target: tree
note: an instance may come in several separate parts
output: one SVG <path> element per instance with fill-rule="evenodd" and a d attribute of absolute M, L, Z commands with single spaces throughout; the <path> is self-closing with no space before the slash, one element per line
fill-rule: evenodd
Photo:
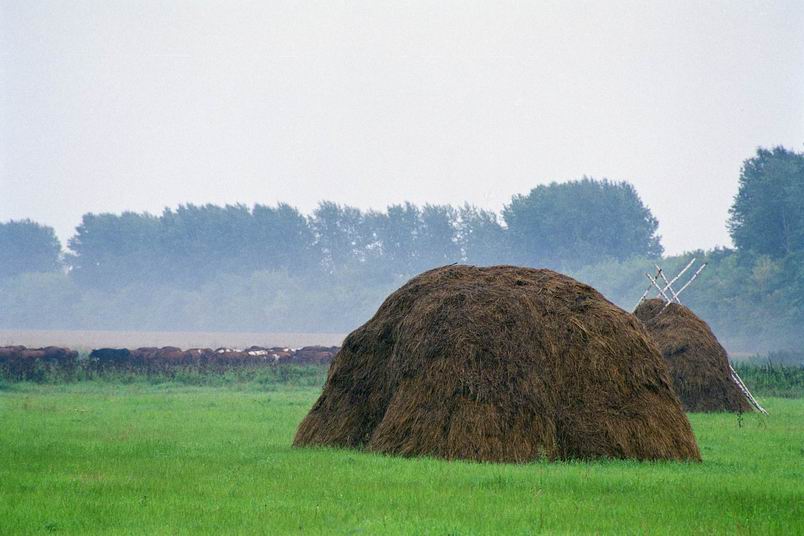
<path fill-rule="evenodd" d="M 61 245 L 52 228 L 38 224 L 28 219 L 23 220 L 0 223 L 0 279 L 17 275 L 22 273 L 39 272 L 54 272 L 60 268 Z"/>
<path fill-rule="evenodd" d="M 251 226 L 247 235 L 250 261 L 248 265 L 251 270 L 291 270 L 295 272 L 305 272 L 315 266 L 318 261 L 314 245 L 315 239 L 306 218 L 295 208 L 283 202 L 274 207 L 256 204 L 253 209 Z"/>
<path fill-rule="evenodd" d="M 377 234 L 381 245 L 385 269 L 391 274 L 408 276 L 416 273 L 417 236 L 421 214 L 419 208 L 407 201 L 404 205 L 389 205 L 384 218 L 378 218 Z"/>
<path fill-rule="evenodd" d="M 467 203 L 459 209 L 458 236 L 458 241 L 462 250 L 465 261 L 470 264 L 483 265 L 491 265 L 508 263 L 510 255 L 508 248 L 508 239 L 505 228 L 500 224 L 498 215 L 494 212 L 478 208 Z"/>
<path fill-rule="evenodd" d="M 436 267 L 461 261 L 462 257 L 460 247 L 457 241 L 457 211 L 449 205 L 434 205 L 426 204 L 421 211 L 416 239 L 416 273 Z"/>
<path fill-rule="evenodd" d="M 170 281 L 185 287 L 193 288 L 219 273 L 244 273 L 253 270 L 255 262 L 250 263 L 249 250 L 248 229 L 252 221 L 252 215 L 247 206 L 241 204 L 221 206 L 208 204 L 200 206 L 188 204 L 181 205 L 175 210 L 165 209 L 159 220 L 159 257 L 171 268 L 165 272 L 165 281 Z"/>
<path fill-rule="evenodd" d="M 762 254 L 777 258 L 804 250 L 804 153 L 796 153 L 780 146 L 770 150 L 758 148 L 756 156 L 744 162 L 739 181 L 739 189 L 731 208 L 728 226 L 735 245 L 741 253 Z"/>
<path fill-rule="evenodd" d="M 78 283 L 88 286 L 100 288 L 110 288 L 125 285 L 135 281 L 152 280 L 159 277 L 167 267 L 162 261 L 159 219 L 153 215 L 125 212 L 119 215 L 106 213 L 100 214 L 85 214 L 73 237 L 67 242 L 72 253 L 65 257 L 71 269 L 71 275 Z"/>
<path fill-rule="evenodd" d="M 322 268 L 328 273 L 349 267 L 362 260 L 366 239 L 364 235 L 363 215 L 360 210 L 356 208 L 327 201 L 322 201 L 314 211 L 310 223 L 318 248 L 322 257 Z"/>
<path fill-rule="evenodd" d="M 614 182 L 585 178 L 578 181 L 540 185 L 526 195 L 515 195 L 503 211 L 503 217 L 507 225 L 511 247 L 515 254 L 517 261 L 529 265 L 570 269 L 606 259 L 623 260 L 638 255 L 654 257 L 662 254 L 660 239 L 656 234 L 658 222 L 641 200 L 633 186 L 626 182 Z"/>

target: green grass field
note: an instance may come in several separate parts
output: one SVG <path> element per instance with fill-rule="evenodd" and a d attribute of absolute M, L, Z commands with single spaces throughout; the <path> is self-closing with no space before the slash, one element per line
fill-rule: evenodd
<path fill-rule="evenodd" d="M 770 416 L 690 415 L 704 459 L 703 464 L 611 462 L 539 463 L 516 466 L 395 458 L 349 451 L 292 449 L 290 445 L 295 428 L 317 396 L 319 388 L 255 385 L 222 387 L 87 382 L 64 385 L 5 384 L 0 391 L 0 535 L 35 533 L 170 534 L 224 533 L 387 534 L 675 533 L 801 534 L 804 530 L 804 399 L 764 398 Z"/>

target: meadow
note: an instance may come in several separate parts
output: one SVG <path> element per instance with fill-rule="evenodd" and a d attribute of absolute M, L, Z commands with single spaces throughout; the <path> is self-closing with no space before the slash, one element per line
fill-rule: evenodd
<path fill-rule="evenodd" d="M 606 461 L 506 465 L 395 458 L 344 450 L 290 448 L 295 428 L 320 392 L 321 371 L 259 382 L 194 385 L 174 382 L 94 380 L 63 384 L 0 383 L 0 534 L 82 533 L 91 534 L 396 534 L 667 533 L 795 534 L 804 532 L 804 398 L 761 398 L 771 415 L 690 414 L 703 459 L 701 464 Z"/>

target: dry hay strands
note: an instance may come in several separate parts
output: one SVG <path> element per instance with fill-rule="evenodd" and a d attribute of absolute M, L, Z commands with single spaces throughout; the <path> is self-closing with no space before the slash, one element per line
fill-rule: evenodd
<path fill-rule="evenodd" d="M 662 299 L 650 299 L 642 302 L 634 313 L 642 322 L 653 340 L 659 348 L 668 365 L 674 388 L 687 412 L 746 412 L 752 410 L 752 406 L 743 394 L 740 388 L 732 378 L 731 369 L 726 351 L 718 341 L 708 325 L 688 308 L 678 303 L 666 304 Z"/>
<path fill-rule="evenodd" d="M 349 335 L 332 363 L 322 395 L 300 425 L 294 440 L 294 446 L 319 445 L 354 448 L 405 456 L 427 456 L 501 462 L 527 462 L 542 458 L 549 460 L 611 458 L 701 460 L 689 422 L 672 390 L 665 362 L 637 319 L 609 302 L 594 289 L 556 272 L 509 266 L 479 267 L 452 265 L 421 273 L 387 298 L 372 319 Z"/>

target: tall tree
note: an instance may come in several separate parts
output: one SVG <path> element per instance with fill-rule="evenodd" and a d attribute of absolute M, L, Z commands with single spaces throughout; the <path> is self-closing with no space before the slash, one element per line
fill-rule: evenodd
<path fill-rule="evenodd" d="M 620 260 L 639 255 L 654 257 L 663 253 L 657 233 L 658 223 L 630 183 L 584 178 L 582 180 L 538 186 L 526 195 L 516 195 L 503 211 L 503 217 L 507 225 L 512 249 L 517 256 L 517 261 L 527 264 L 569 269 L 609 258 Z"/>
<path fill-rule="evenodd" d="M 389 205 L 384 218 L 378 218 L 377 234 L 381 244 L 386 270 L 395 275 L 413 275 L 416 271 L 417 241 L 421 215 L 419 208 L 411 203 L 407 202 L 403 204 Z"/>
<path fill-rule="evenodd" d="M 52 228 L 38 224 L 28 219 L 23 220 L 0 223 L 0 278 L 8 277 L 27 272 L 53 272 L 60 268 L 61 245 Z"/>
<path fill-rule="evenodd" d="M 151 280 L 164 271 L 165 267 L 161 261 L 159 219 L 153 215 L 125 212 L 119 215 L 113 214 L 85 214 L 73 237 L 67 242 L 72 253 L 66 256 L 73 278 L 80 283 L 89 286 L 103 288 L 122 286 L 136 281 Z"/>
<path fill-rule="evenodd" d="M 210 204 L 202 205 L 187 204 L 178 206 L 176 210 L 165 209 L 159 219 L 160 235 L 160 254 L 171 268 L 165 274 L 165 280 L 187 287 L 194 287 L 219 273 L 242 273 L 250 271 L 248 252 L 248 231 L 252 218 L 250 211 L 244 204 L 228 205 L 223 207 Z"/>
<path fill-rule="evenodd" d="M 315 250 L 315 239 L 306 218 L 296 208 L 284 203 L 280 203 L 275 207 L 255 205 L 252 212 L 252 223 L 247 236 L 250 261 L 247 265 L 254 270 L 274 270 L 279 269 L 292 271 L 297 273 L 306 271 L 314 267 L 318 260 Z"/>
<path fill-rule="evenodd" d="M 739 189 L 730 210 L 729 229 L 736 247 L 742 252 L 780 257 L 804 250 L 804 153 L 797 153 L 781 147 L 776 147 L 771 150 L 758 148 L 756 156 L 744 162 L 739 181 Z"/>
<path fill-rule="evenodd" d="M 491 211 L 478 208 L 467 203 L 459 209 L 458 238 L 466 262 L 478 265 L 487 265 L 502 264 L 510 262 L 510 253 L 508 247 L 508 237 L 505 229 L 500 223 L 497 213 Z"/>
<path fill-rule="evenodd" d="M 420 272 L 431 268 L 461 261 L 462 255 L 457 239 L 457 211 L 449 205 L 433 205 L 427 204 L 421 210 L 416 239 L 416 272 Z"/>
<path fill-rule="evenodd" d="M 388 224 L 388 215 L 384 212 L 371 210 L 363 212 L 361 222 L 361 239 L 363 247 L 362 257 L 363 257 L 365 270 L 375 276 L 379 276 L 380 281 L 386 276 L 393 275 L 393 270 L 389 270 L 390 266 L 387 257 L 388 255 L 382 240 L 384 231 Z"/>
<path fill-rule="evenodd" d="M 310 221 L 311 226 L 322 258 L 322 266 L 327 273 L 332 273 L 338 270 L 344 269 L 362 261 L 365 243 L 367 239 L 364 235 L 365 228 L 361 211 L 356 208 L 323 200 L 315 210 Z"/>

